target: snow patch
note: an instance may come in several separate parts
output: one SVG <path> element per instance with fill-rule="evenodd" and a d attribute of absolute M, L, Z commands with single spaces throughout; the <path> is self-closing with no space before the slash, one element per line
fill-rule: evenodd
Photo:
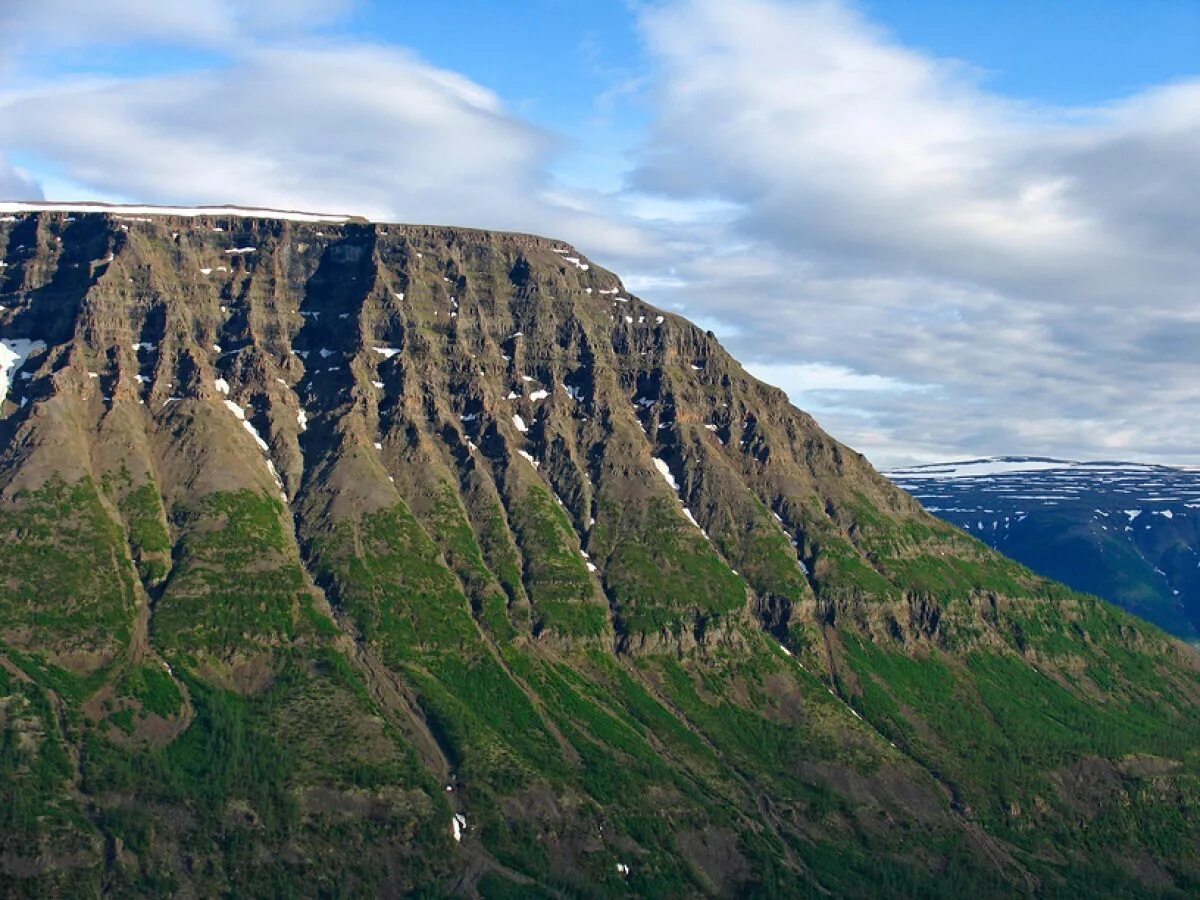
<path fill-rule="evenodd" d="M 111 213 L 124 215 L 171 216 L 190 218 L 208 216 L 219 216 L 245 218 L 259 218 L 305 222 L 346 222 L 349 216 L 259 208 L 246 208 L 230 206 L 183 207 L 109 204 L 99 203 L 11 202 L 0 202 L 0 212 L 7 213 L 41 212 Z M 213 231 L 224 231 L 219 227 L 214 227 Z"/>
<path fill-rule="evenodd" d="M 680 489 L 667 463 L 662 458 L 654 457 L 653 462 L 656 468 L 672 489 L 678 493 Z"/>
<path fill-rule="evenodd" d="M 521 433 L 528 433 L 528 427 L 523 418 L 519 414 L 514 414 L 512 418 L 514 427 Z"/>
<path fill-rule="evenodd" d="M 1078 464 L 1062 460 L 998 457 L 916 466 L 903 469 L 892 470 L 886 473 L 895 480 L 904 481 L 911 479 L 944 479 L 977 477 L 1012 472 L 1028 472 L 1071 468 Z"/>
<path fill-rule="evenodd" d="M 701 528 L 689 508 L 683 507 L 682 511 L 685 516 L 705 537 L 707 540 L 708 536 L 707 533 Z M 734 572 L 735 576 L 737 573 L 735 570 Z"/>
<path fill-rule="evenodd" d="M 252 423 L 247 419 L 244 408 L 232 400 L 226 398 L 223 402 L 227 407 L 243 425 L 246 430 L 253 438 L 261 450 L 265 453 L 269 453 L 269 447 Z"/>
<path fill-rule="evenodd" d="M 31 354 L 45 348 L 45 343 L 39 340 L 23 339 L 0 339 L 0 402 L 7 396 L 10 382 L 9 375 L 19 369 Z"/>

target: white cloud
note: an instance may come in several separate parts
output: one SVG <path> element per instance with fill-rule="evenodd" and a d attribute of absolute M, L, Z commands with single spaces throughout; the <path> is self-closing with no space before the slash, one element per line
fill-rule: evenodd
<path fill-rule="evenodd" d="M 494 92 L 456 73 L 431 65 L 406 49 L 391 45 L 319 39 L 320 29 L 351 10 L 355 0 L 197 0 L 184 4 L 145 0 L 115 0 L 102 4 L 80 0 L 20 0 L 0 7 L 0 29 L 8 46 L 9 87 L 0 93 L 0 147 L 34 161 L 41 181 L 55 199 L 99 199 L 171 204 L 235 204 L 354 213 L 389 220 L 541 232 L 574 240 L 591 252 L 643 257 L 647 239 L 637 222 L 604 213 L 613 203 L 607 196 L 556 184 L 551 165 L 562 141 L 510 112 Z M 96 47 L 102 72 L 107 50 L 148 44 L 176 46 L 199 51 L 182 72 L 111 78 L 72 74 L 28 75 L 55 71 L 54 54 L 62 47 Z"/>
<path fill-rule="evenodd" d="M 188 0 L 181 2 L 158 0 L 8 0 L 0 8 L 0 29 L 11 52 L 104 45 L 127 46 L 146 41 L 171 45 L 226 47 L 263 34 L 275 35 L 297 33 L 334 21 L 347 12 L 354 0 Z"/>
<path fill-rule="evenodd" d="M 31 200 L 39 200 L 43 198 L 43 192 L 41 186 L 31 177 L 9 164 L 0 152 L 0 198 L 5 198 Z"/>
<path fill-rule="evenodd" d="M 1096 109 L 1046 109 L 989 95 L 963 66 L 926 57 L 898 45 L 849 6 L 832 2 L 677 0 L 643 12 L 643 32 L 658 69 L 658 117 L 635 178 L 637 190 L 679 202 L 728 202 L 739 208 L 729 226 L 678 226 L 691 241 L 689 261 L 671 263 L 688 288 L 663 294 L 691 313 L 736 327 L 731 349 L 785 381 L 807 366 L 929 386 L 926 391 L 861 391 L 828 406 L 821 419 L 850 444 L 874 444 L 882 461 L 919 452 L 937 456 L 1009 451 L 1095 456 L 1116 447 L 1164 458 L 1193 456 L 1200 441 L 1200 421 L 1187 423 L 1177 410 L 1200 399 L 1196 284 L 1200 282 L 1200 83 L 1178 83 Z"/>
<path fill-rule="evenodd" d="M 507 111 L 495 94 L 457 74 L 433 67 L 406 51 L 381 46 L 293 44 L 285 48 L 261 45 L 238 50 L 227 65 L 184 74 L 113 80 L 81 79 L 0 95 L 0 142 L 49 163 L 58 179 L 116 199 L 179 204 L 237 204 L 360 214 L 386 220 L 573 233 L 601 248 L 629 249 L 637 244 L 635 229 L 571 206 L 552 191 L 544 175 L 553 140 Z"/>
<path fill-rule="evenodd" d="M 514 203 L 534 190 L 529 177 L 547 147 L 545 137 L 504 114 L 496 97 L 469 82 L 423 64 L 406 53 L 374 47 L 355 46 L 295 50 L 255 49 L 231 67 L 177 76 L 103 82 L 71 82 L 59 88 L 0 98 L 0 133 L 7 144 L 57 162 L 69 179 L 147 202 L 246 202 L 438 221 L 452 210 L 477 221 L 498 192 Z M 483 203 L 470 202 L 482 193 Z"/>
<path fill-rule="evenodd" d="M 844 367 L 815 363 L 790 364 L 786 363 L 748 363 L 745 368 L 756 377 L 782 388 L 795 398 L 813 394 L 860 392 L 880 392 L 889 393 L 922 389 L 917 385 L 908 384 L 886 376 L 859 373 Z"/>

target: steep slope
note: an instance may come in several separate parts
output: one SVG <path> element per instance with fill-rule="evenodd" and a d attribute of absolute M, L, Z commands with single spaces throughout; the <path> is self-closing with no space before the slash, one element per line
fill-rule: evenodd
<path fill-rule="evenodd" d="M 0 338 L 13 356 L 0 415 L 0 748 L 0 882 L 10 894 L 456 894 L 496 896 L 911 894 L 1186 895 L 1200 887 L 1196 856 L 1200 672 L 1194 653 L 1108 605 L 1045 581 L 936 519 L 732 360 L 709 334 L 645 304 L 569 246 L 542 238 L 455 229 L 203 212 L 14 210 L 0 222 Z"/>
<path fill-rule="evenodd" d="M 1105 599 L 1191 643 L 1200 643 L 1200 471 L 1144 464 L 1091 462 L 1083 463 L 1032 457 L 1007 457 L 938 465 L 922 465 L 886 474 L 920 500 L 929 511 L 959 527 L 1039 573 Z"/>

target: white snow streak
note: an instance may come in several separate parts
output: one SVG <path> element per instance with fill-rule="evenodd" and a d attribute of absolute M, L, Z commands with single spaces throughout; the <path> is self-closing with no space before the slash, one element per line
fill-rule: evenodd
<path fill-rule="evenodd" d="M 21 339 L 0 339 L 0 402 L 7 396 L 10 382 L 9 375 L 20 368 L 31 354 L 45 348 L 45 343 L 39 340 Z"/>
<path fill-rule="evenodd" d="M 654 457 L 653 462 L 656 468 L 672 489 L 678 493 L 680 489 L 667 463 L 662 458 Z"/>

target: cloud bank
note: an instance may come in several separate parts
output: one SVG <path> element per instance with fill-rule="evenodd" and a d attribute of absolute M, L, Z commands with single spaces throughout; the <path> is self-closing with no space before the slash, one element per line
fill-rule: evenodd
<path fill-rule="evenodd" d="M 1196 459 L 1200 424 L 1178 414 L 1200 398 L 1200 360 L 1193 338 L 1200 337 L 1200 82 L 1175 84 L 1098 109 L 1046 109 L 989 96 L 969 69 L 903 49 L 846 4 L 689 0 L 652 8 L 643 15 L 644 32 L 656 66 L 659 116 L 634 179 L 638 189 L 680 201 L 721 199 L 738 209 L 728 226 L 702 238 L 707 247 L 675 273 L 688 283 L 676 300 L 737 328 L 732 346 L 785 384 L 794 366 L 794 398 L 818 406 L 836 433 L 881 458 L 1004 451 Z M 805 387 L 802 373 L 816 363 L 866 376 L 858 385 Z M 870 382 L 871 375 L 924 388 L 912 392 Z"/>
<path fill-rule="evenodd" d="M 353 213 L 386 220 L 571 234 L 599 251 L 630 252 L 642 242 L 635 224 L 604 216 L 589 203 L 555 185 L 547 172 L 558 139 L 510 112 L 495 93 L 453 72 L 430 65 L 408 49 L 358 40 L 321 38 L 314 30 L 329 18 L 329 5 L 314 2 L 250 4 L 208 0 L 182 5 L 123 0 L 99 13 L 79 0 L 50 0 L 3 13 L 16 34 L 54 46 L 134 42 L 199 48 L 211 55 L 185 72 L 115 78 L 75 75 L 0 90 L 0 148 L 13 148 L 42 162 L 62 189 L 142 203 L 243 205 Z M 278 18 L 269 36 L 259 29 Z"/>

